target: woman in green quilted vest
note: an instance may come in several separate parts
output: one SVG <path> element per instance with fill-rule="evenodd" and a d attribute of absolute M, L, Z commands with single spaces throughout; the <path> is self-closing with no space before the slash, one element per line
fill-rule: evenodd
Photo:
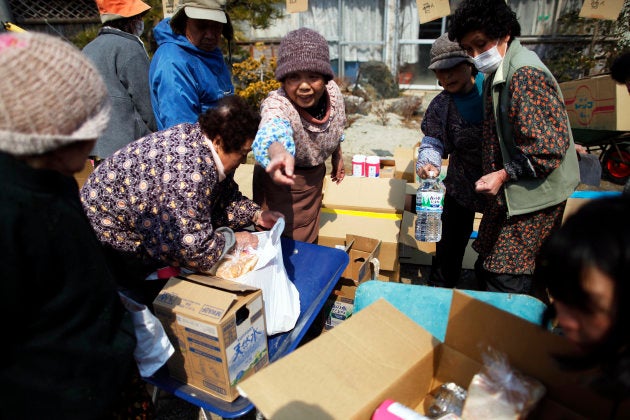
<path fill-rule="evenodd" d="M 486 196 L 487 206 L 473 247 L 479 254 L 476 266 L 476 273 L 482 289 L 502 292 L 535 294 L 532 279 L 536 256 L 542 243 L 561 223 L 566 201 L 579 183 L 579 173 L 575 149 L 563 99 L 555 78 L 535 53 L 522 46 L 517 38 L 522 32 L 517 17 L 504 0 L 464 0 L 452 16 L 449 38 L 459 43 L 472 59 L 478 70 L 486 75 L 483 92 L 484 102 L 484 123 L 482 145 L 482 177 L 475 183 L 476 191 Z"/>

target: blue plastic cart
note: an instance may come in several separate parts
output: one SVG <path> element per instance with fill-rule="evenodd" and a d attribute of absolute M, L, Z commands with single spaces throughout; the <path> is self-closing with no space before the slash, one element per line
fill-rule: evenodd
<path fill-rule="evenodd" d="M 270 364 L 293 351 L 301 341 L 322 308 L 327 298 L 332 292 L 349 261 L 347 253 L 342 250 L 282 238 L 281 242 L 285 267 L 289 277 L 294 283 L 300 294 L 300 314 L 295 327 L 291 331 L 269 337 L 268 345 Z M 242 397 L 238 398 L 232 403 L 219 399 L 196 388 L 182 383 L 170 377 L 165 366 L 150 378 L 143 378 L 149 383 L 203 409 L 225 418 L 234 418 L 242 416 L 252 410 L 254 406 L 250 401 Z"/>

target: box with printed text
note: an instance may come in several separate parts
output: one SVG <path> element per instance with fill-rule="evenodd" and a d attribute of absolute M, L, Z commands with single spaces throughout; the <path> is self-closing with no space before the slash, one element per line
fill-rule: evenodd
<path fill-rule="evenodd" d="M 170 375 L 181 382 L 186 383 L 227 401 L 232 401 L 239 396 L 235 387 L 237 383 L 267 365 L 269 361 L 262 294 L 261 290 L 215 277 L 198 275 L 190 275 L 185 278 L 171 278 L 153 302 L 154 309 L 176 351 L 167 363 Z"/>

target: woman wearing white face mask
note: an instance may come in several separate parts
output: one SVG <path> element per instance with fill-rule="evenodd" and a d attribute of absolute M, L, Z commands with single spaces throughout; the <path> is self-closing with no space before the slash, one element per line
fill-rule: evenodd
<path fill-rule="evenodd" d="M 83 53 L 92 61 L 105 81 L 112 105 L 112 115 L 108 126 L 91 153 L 97 160 L 104 159 L 134 140 L 157 130 L 155 118 L 151 104 L 148 76 L 149 72 L 149 59 L 143 44 L 139 37 L 144 31 L 143 17 L 151 7 L 140 0 L 96 0 L 102 23 L 98 36 L 83 49 Z"/>
<path fill-rule="evenodd" d="M 488 201 L 474 246 L 479 255 L 476 266 L 476 272 L 482 288 L 493 291 L 533 294 L 532 275 L 536 256 L 543 241 L 560 226 L 566 201 L 579 183 L 577 158 L 563 99 L 555 78 L 534 52 L 523 47 L 515 37 L 520 36 L 520 26 L 515 14 L 503 0 L 464 0 L 452 16 L 449 38 L 458 42 L 473 60 L 476 67 L 487 75 L 484 85 L 484 124 L 482 146 L 482 162 L 483 176 L 475 183 L 476 192 L 486 195 Z"/>

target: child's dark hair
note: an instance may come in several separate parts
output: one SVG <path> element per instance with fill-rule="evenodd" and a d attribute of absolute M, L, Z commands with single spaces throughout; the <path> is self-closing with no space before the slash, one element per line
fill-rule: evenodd
<path fill-rule="evenodd" d="M 468 33 L 473 31 L 480 30 L 488 37 L 492 39 L 497 39 L 509 35 L 513 38 L 521 35 L 521 28 L 514 11 L 506 4 L 505 0 L 464 0 L 456 10 L 451 17 L 449 31 L 449 40 L 458 42 Z"/>
<path fill-rule="evenodd" d="M 576 213 L 568 218 L 560 230 L 551 235 L 542 247 L 537 260 L 534 281 L 546 285 L 552 298 L 580 311 L 587 312 L 593 311 L 593 304 L 583 287 L 583 276 L 586 268 L 594 267 L 610 278 L 614 284 L 613 320 L 611 330 L 599 347 L 585 356 L 577 357 L 558 357 L 567 367 L 582 368 L 600 365 L 606 374 L 598 380 L 597 384 L 602 393 L 619 398 L 630 394 L 630 302 L 630 224 L 627 219 L 630 214 L 630 197 L 625 196 L 595 199 L 581 207 Z M 555 315 L 551 306 L 550 316 Z"/>

